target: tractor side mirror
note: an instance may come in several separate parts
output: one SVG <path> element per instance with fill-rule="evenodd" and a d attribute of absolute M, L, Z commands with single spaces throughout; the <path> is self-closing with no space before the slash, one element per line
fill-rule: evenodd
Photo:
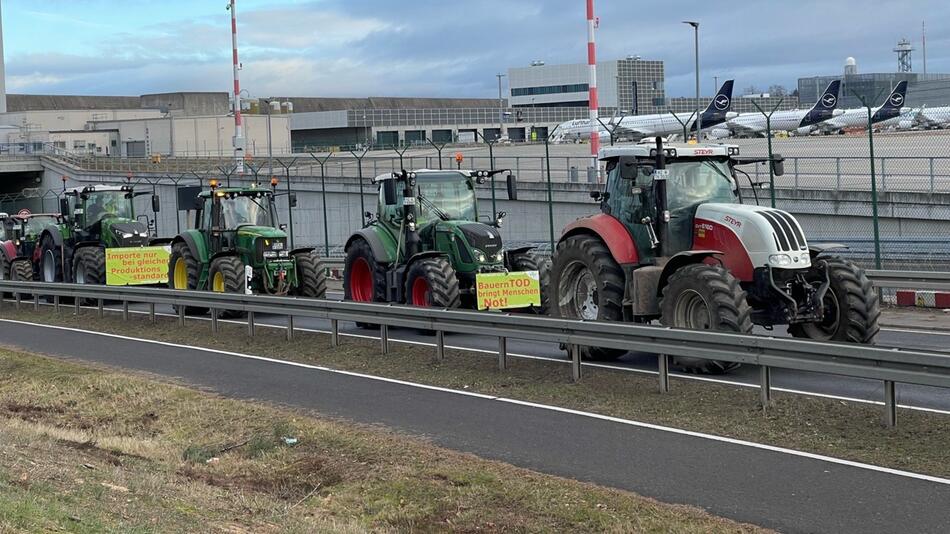
<path fill-rule="evenodd" d="M 494 225 L 496 228 L 500 228 L 502 226 L 504 219 L 507 215 L 508 214 L 504 211 L 500 211 L 496 214 L 495 218 Z"/>
<path fill-rule="evenodd" d="M 397 204 L 396 180 L 392 179 L 387 179 L 382 181 L 382 185 L 385 204 L 388 206 L 393 206 Z"/>
<path fill-rule="evenodd" d="M 201 198 L 196 196 L 194 199 L 193 209 L 195 210 L 199 210 L 203 208 L 204 206 L 204 199 Z"/>
<path fill-rule="evenodd" d="M 507 177 L 507 188 L 508 196 L 509 200 L 518 200 L 517 196 L 517 177 L 513 174 L 509 174 Z"/>
<path fill-rule="evenodd" d="M 784 175 L 784 158 L 779 154 L 775 154 L 772 159 L 770 163 L 772 166 L 773 174 L 776 176 L 780 176 Z"/>
<path fill-rule="evenodd" d="M 61 215 L 65 218 L 69 218 L 69 209 L 68 200 L 65 198 L 60 198 L 60 211 Z"/>
<path fill-rule="evenodd" d="M 289 193 L 288 195 L 288 199 L 289 207 L 294 208 L 298 206 L 298 201 L 297 194 L 295 193 Z"/>
<path fill-rule="evenodd" d="M 282 223 L 278 226 L 281 231 L 285 231 L 288 229 L 288 225 L 286 223 Z"/>
<path fill-rule="evenodd" d="M 153 213 L 157 213 L 161 211 L 161 204 L 160 197 L 157 195 L 152 195 L 151 199 L 152 209 Z"/>

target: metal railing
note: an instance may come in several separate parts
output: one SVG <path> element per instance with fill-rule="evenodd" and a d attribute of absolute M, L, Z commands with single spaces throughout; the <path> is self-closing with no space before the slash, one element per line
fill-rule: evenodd
<path fill-rule="evenodd" d="M 593 346 L 658 354 L 659 390 L 669 392 L 669 358 L 677 356 L 706 358 L 760 366 L 760 398 L 764 407 L 771 404 L 771 368 L 824 373 L 884 381 L 884 422 L 888 427 L 896 424 L 896 382 L 950 388 L 950 355 L 933 352 L 837 343 L 829 343 L 708 331 L 693 331 L 623 323 L 577 321 L 519 314 L 491 313 L 301 298 L 170 290 L 166 289 L 0 281 L 0 291 L 13 293 L 17 310 L 22 306 L 24 296 L 32 296 L 34 308 L 39 309 L 40 295 L 52 298 L 55 310 L 60 312 L 64 298 L 73 299 L 74 314 L 82 313 L 80 303 L 85 299 L 97 301 L 99 317 L 103 315 L 105 301 L 121 301 L 124 319 L 129 319 L 129 303 L 148 303 L 150 319 L 155 321 L 157 305 L 177 306 L 179 324 L 185 325 L 185 307 L 211 309 L 211 331 L 218 332 L 217 310 L 246 311 L 248 335 L 255 334 L 255 313 L 287 316 L 286 331 L 288 340 L 294 337 L 294 317 L 324 318 L 331 323 L 331 346 L 339 346 L 339 321 L 350 321 L 380 325 L 381 352 L 386 355 L 390 351 L 389 328 L 398 327 L 435 331 L 437 358 L 444 359 L 444 336 L 445 332 L 496 337 L 498 341 L 498 367 L 503 370 L 508 368 L 507 339 L 517 339 L 563 344 L 569 348 L 572 377 L 575 381 L 582 379 L 581 346 Z"/>
<path fill-rule="evenodd" d="M 916 271 L 870 270 L 866 272 L 868 277 L 876 287 L 898 289 L 906 289 L 950 291 L 950 272 Z"/>

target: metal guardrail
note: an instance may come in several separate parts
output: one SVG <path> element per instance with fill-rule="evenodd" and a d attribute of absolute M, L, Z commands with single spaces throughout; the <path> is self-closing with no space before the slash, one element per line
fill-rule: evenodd
<path fill-rule="evenodd" d="M 906 289 L 950 291 L 950 272 L 912 271 L 870 270 L 866 273 L 875 286 L 886 288 Z"/>
<path fill-rule="evenodd" d="M 32 296 L 34 308 L 38 309 L 40 296 L 52 297 L 56 311 L 60 310 L 63 297 L 73 299 L 76 315 L 81 313 L 80 302 L 85 299 L 97 301 L 99 317 L 104 314 L 104 301 L 122 301 L 123 315 L 128 320 L 130 303 L 148 303 L 150 316 L 154 322 L 156 305 L 177 306 L 179 324 L 186 324 L 185 307 L 194 307 L 247 312 L 248 335 L 254 336 L 256 313 L 287 316 L 287 339 L 294 338 L 294 317 L 327 318 L 331 323 L 331 346 L 339 345 L 339 321 L 351 321 L 380 325 L 381 350 L 385 354 L 389 352 L 389 327 L 400 327 L 435 331 L 438 359 L 444 358 L 444 332 L 463 333 L 495 337 L 499 340 L 498 367 L 507 369 L 507 342 L 508 338 L 561 343 L 569 348 L 573 380 L 582 378 L 580 346 L 597 346 L 658 354 L 660 391 L 669 392 L 669 360 L 671 356 L 700 357 L 760 366 L 761 401 L 765 407 L 771 403 L 771 368 L 817 372 L 884 381 L 884 423 L 890 427 L 896 424 L 895 382 L 950 388 L 950 355 L 933 352 L 837 343 L 822 343 L 802 340 L 706 331 L 694 331 L 621 323 L 579 321 L 518 314 L 492 313 L 274 296 L 229 294 L 134 287 L 120 287 L 0 281 L 0 291 L 13 293 L 18 310 L 25 295 Z M 217 314 L 211 313 L 212 332 L 218 331 Z"/>

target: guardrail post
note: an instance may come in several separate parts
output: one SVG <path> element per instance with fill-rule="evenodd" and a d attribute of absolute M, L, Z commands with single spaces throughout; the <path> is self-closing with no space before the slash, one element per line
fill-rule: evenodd
<path fill-rule="evenodd" d="M 179 326 L 185 326 L 185 306 L 179 306 L 177 308 L 178 316 L 178 320 Z M 212 310 L 213 316 L 217 316 L 215 310 Z M 100 299 L 100 311 L 101 309 L 101 301 Z"/>
<path fill-rule="evenodd" d="M 218 314 L 216 310 L 211 310 L 211 329 L 213 334 L 218 334 L 219 330 L 219 321 Z"/>
<path fill-rule="evenodd" d="M 149 304 L 149 319 L 152 323 L 156 322 L 156 306 L 154 302 Z"/>
<path fill-rule="evenodd" d="M 382 324 L 384 325 L 380 325 L 380 329 L 381 349 L 383 355 L 389 355 L 389 336 L 388 325 Z"/>
<path fill-rule="evenodd" d="M 74 315 L 78 317 L 81 313 L 81 299 L 77 298 L 75 299 L 74 300 Z"/>
<path fill-rule="evenodd" d="M 255 319 L 253 311 L 248 311 L 247 316 L 247 324 L 248 336 L 253 337 L 255 336 Z"/>
<path fill-rule="evenodd" d="M 659 393 L 667 393 L 670 391 L 669 370 L 669 356 L 665 354 L 660 354 L 658 357 L 658 366 L 659 388 Z"/>
<path fill-rule="evenodd" d="M 100 298 L 100 299 L 97 300 L 97 313 L 99 318 L 103 318 L 104 314 L 104 300 Z"/>
<path fill-rule="evenodd" d="M 508 366 L 507 359 L 507 337 L 499 337 L 498 352 L 498 366 L 500 371 L 507 370 Z"/>
<path fill-rule="evenodd" d="M 60 296 L 58 295 L 54 295 L 54 312 L 58 314 L 60 311 Z"/>
<path fill-rule="evenodd" d="M 771 385 L 771 374 L 769 366 L 760 366 L 760 400 L 763 407 L 764 408 L 770 407 L 772 402 Z"/>
<path fill-rule="evenodd" d="M 335 348 L 339 346 L 339 319 L 331 319 L 331 347 Z"/>
<path fill-rule="evenodd" d="M 129 301 L 127 300 L 123 300 L 123 320 L 128 322 L 129 318 Z"/>
<path fill-rule="evenodd" d="M 576 382 L 580 381 L 582 377 L 581 352 L 579 345 L 573 344 L 569 346 L 569 353 L 571 358 L 572 380 Z"/>
<path fill-rule="evenodd" d="M 286 337 L 287 341 L 292 341 L 294 338 L 294 315 L 288 315 L 287 318 Z"/>
<path fill-rule="evenodd" d="M 889 428 L 896 426 L 896 399 L 895 382 L 886 380 L 884 382 L 884 425 Z"/>
<path fill-rule="evenodd" d="M 15 306 L 18 311 L 21 309 L 21 303 L 22 297 L 20 293 L 16 291 L 15 296 Z"/>
<path fill-rule="evenodd" d="M 34 294 L 33 299 L 33 305 L 34 311 L 39 311 L 39 296 L 38 294 Z"/>

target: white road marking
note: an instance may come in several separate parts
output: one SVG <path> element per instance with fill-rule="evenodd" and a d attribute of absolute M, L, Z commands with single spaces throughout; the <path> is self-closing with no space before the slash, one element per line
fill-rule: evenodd
<path fill-rule="evenodd" d="M 307 369 L 389 383 L 410 387 L 523 406 L 595 419 L 626 425 L 693 437 L 812 459 L 851 467 L 946 485 L 950 485 L 950 479 L 884 467 L 764 444 L 670 427 L 566 408 L 440 387 L 360 373 L 242 353 L 196 347 L 186 345 L 61 326 L 40 324 L 0 318 L 0 322 L 75 332 L 111 338 L 209 353 Z"/>

